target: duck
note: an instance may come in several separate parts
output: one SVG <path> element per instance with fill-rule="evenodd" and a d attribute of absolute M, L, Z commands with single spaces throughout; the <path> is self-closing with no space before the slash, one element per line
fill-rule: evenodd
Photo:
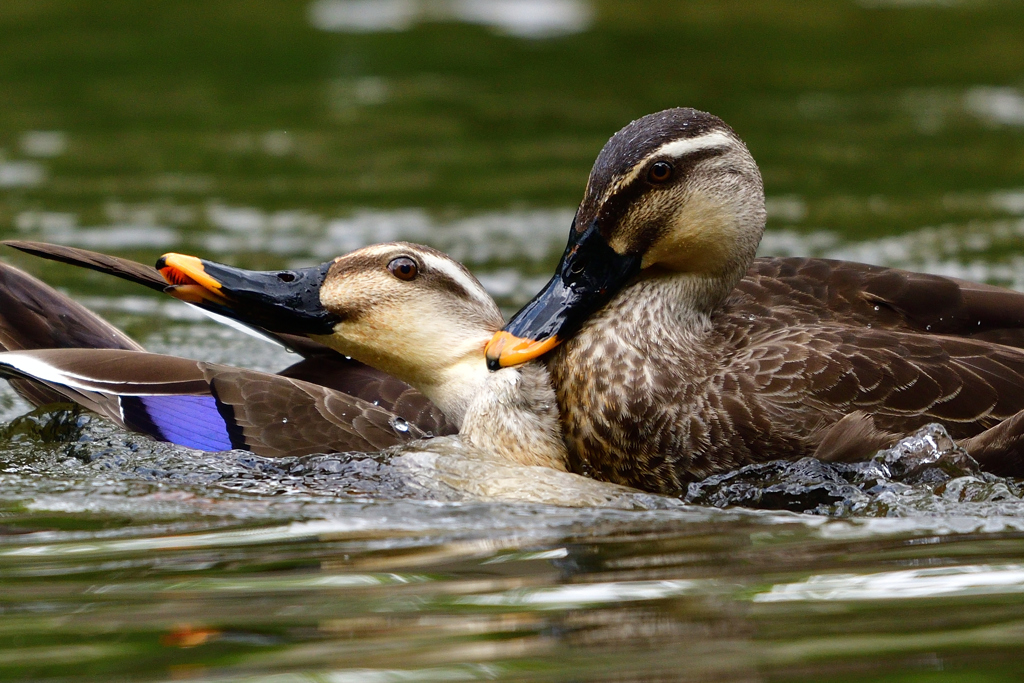
<path fill-rule="evenodd" d="M 0 262 L 0 350 L 73 349 L 108 348 L 144 351 L 141 346 L 85 307 L 36 278 L 9 264 Z M 344 357 L 304 336 L 271 333 L 253 326 L 241 325 L 202 306 L 201 302 L 196 307 L 219 322 L 231 324 L 245 332 L 294 352 L 302 359 L 276 374 L 327 387 L 369 402 L 388 411 L 426 435 L 443 436 L 456 434 L 458 430 L 431 401 L 406 383 L 348 357 Z M 75 247 L 31 241 L 11 240 L 2 243 L 27 254 L 108 274 L 157 291 L 173 290 L 155 267 L 127 259 Z M 65 399 L 34 384 L 15 379 L 11 383 L 24 398 L 36 406 Z M 363 450 L 355 445 L 348 450 Z"/>
<path fill-rule="evenodd" d="M 387 243 L 358 250 L 317 267 L 295 271 L 250 272 L 178 254 L 165 255 L 154 270 L 93 253 L 89 258 L 106 262 L 106 266 L 155 286 L 154 271 L 174 296 L 215 311 L 245 310 L 250 321 L 259 320 L 261 334 L 283 338 L 310 333 L 312 342 L 340 360 L 348 358 L 380 369 L 430 403 L 458 433 L 461 441 L 492 460 L 514 465 L 567 471 L 565 449 L 548 371 L 541 363 L 528 363 L 498 374 L 488 371 L 483 347 L 505 321 L 495 303 L 467 269 L 437 250 L 408 243 Z M 108 323 L 34 278 L 6 264 L 0 270 L 0 297 L 11 303 L 0 316 L 0 373 L 12 377 L 35 404 L 56 397 L 78 403 L 130 429 L 204 451 L 240 448 L 270 457 L 351 451 L 373 451 L 433 435 L 394 412 L 397 401 L 387 406 L 333 388 L 297 378 L 148 353 Z M 58 320 L 73 332 L 61 339 Z M 51 343 L 63 348 L 41 348 Z"/>
<path fill-rule="evenodd" d="M 598 155 L 570 230 L 568 244 L 549 283 L 490 340 L 485 353 L 493 372 L 540 359 L 548 366 L 556 393 L 572 471 L 654 492 L 680 494 L 694 480 L 756 462 L 812 456 L 827 460 L 861 460 L 928 423 L 940 423 L 988 472 L 1024 477 L 1024 294 L 958 279 L 834 260 L 755 257 L 766 223 L 763 183 L 756 162 L 739 135 L 716 115 L 689 108 L 675 108 L 638 118 L 613 135 Z"/>

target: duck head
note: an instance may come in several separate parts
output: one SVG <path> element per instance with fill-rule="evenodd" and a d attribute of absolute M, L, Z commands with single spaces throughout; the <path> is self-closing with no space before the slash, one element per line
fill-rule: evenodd
<path fill-rule="evenodd" d="M 186 301 L 273 332 L 306 335 L 343 354 L 384 371 L 419 389 L 438 405 L 444 413 L 460 424 L 467 402 L 488 377 L 482 349 L 504 322 L 499 309 L 477 280 L 465 268 L 442 253 L 424 246 L 401 243 L 389 243 L 363 248 L 323 264 L 305 269 L 262 272 L 244 270 L 180 254 L 166 254 L 156 264 L 170 284 L 169 293 Z"/>
<path fill-rule="evenodd" d="M 565 251 L 550 282 L 490 341 L 485 352 L 491 370 L 523 363 L 547 352 L 576 332 L 586 319 L 613 298 L 626 284 L 645 277 L 676 277 L 685 280 L 685 304 L 697 312 L 709 313 L 731 292 L 749 267 L 761 238 L 765 221 L 763 186 L 758 167 L 741 139 L 719 117 L 692 109 L 676 108 L 649 115 L 630 123 L 607 142 L 593 166 L 583 200 L 576 213 Z"/>

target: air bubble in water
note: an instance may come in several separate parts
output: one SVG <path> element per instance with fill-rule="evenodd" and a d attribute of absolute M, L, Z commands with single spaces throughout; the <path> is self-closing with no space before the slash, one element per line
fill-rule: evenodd
<path fill-rule="evenodd" d="M 398 417 L 393 417 L 390 422 L 391 426 L 398 432 L 405 433 L 409 431 L 410 427 L 407 421 L 402 418 Z"/>

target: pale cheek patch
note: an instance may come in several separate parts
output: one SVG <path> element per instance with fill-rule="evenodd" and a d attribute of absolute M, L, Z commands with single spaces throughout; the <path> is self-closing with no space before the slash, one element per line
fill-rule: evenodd
<path fill-rule="evenodd" d="M 681 272 L 716 273 L 729 261 L 729 255 L 733 253 L 738 236 L 735 216 L 729 208 L 721 203 L 697 194 L 687 198 L 660 239 L 650 247 L 644 256 L 642 267 L 659 264 Z"/>
<path fill-rule="evenodd" d="M 329 279 L 322 285 L 319 295 L 321 305 L 329 311 L 336 313 L 342 313 L 371 307 L 385 295 L 389 292 L 395 278 L 382 270 L 378 272 L 368 271 L 356 274 L 347 274 Z"/>

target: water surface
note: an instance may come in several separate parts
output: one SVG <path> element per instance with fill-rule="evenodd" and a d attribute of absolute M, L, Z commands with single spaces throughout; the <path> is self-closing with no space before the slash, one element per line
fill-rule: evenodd
<path fill-rule="evenodd" d="M 467 264 L 509 313 L 544 283 L 560 252 L 591 163 L 607 137 L 631 119 L 669 106 L 690 105 L 722 115 L 747 142 L 763 170 L 770 220 L 761 253 L 845 258 L 961 276 L 1024 289 L 1024 10 L 1000 0 L 853 0 L 677 3 L 580 0 L 338 0 L 189 3 L 6 0 L 0 10 L 0 236 L 52 240 L 150 261 L 172 249 L 258 269 L 311 264 L 372 242 L 404 238 L 441 248 Z M 980 474 L 928 433 L 903 455 L 850 471 L 802 462 L 740 473 L 703 485 L 684 501 L 493 468 L 441 448 L 276 462 L 238 453 L 202 454 L 130 436 L 94 418 L 60 409 L 33 413 L 4 386 L 0 407 L 0 678 L 19 680 L 511 681 L 1018 680 L 1024 631 L 1024 511 L 1019 484 Z M 287 353 L 200 321 L 180 305 L 93 274 L 4 253 L 128 330 L 151 350 L 276 371 L 292 362 Z"/>

